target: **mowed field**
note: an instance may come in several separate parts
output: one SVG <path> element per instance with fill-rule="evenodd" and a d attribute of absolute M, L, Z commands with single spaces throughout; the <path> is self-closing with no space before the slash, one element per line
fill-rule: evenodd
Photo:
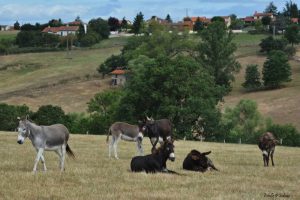
<path fill-rule="evenodd" d="M 277 199 L 300 199 L 299 182 L 300 173 L 299 169 L 300 157 L 300 148 L 277 146 L 275 152 L 275 167 L 263 167 L 261 152 L 256 145 L 244 145 L 200 142 L 184 141 L 175 141 L 175 152 L 176 158 L 175 162 L 167 162 L 168 168 L 181 174 L 181 176 L 169 174 L 157 174 L 135 173 L 130 172 L 130 160 L 136 153 L 135 144 L 123 141 L 119 142 L 119 160 L 109 159 L 107 155 L 107 145 L 105 141 L 106 136 L 80 135 L 71 135 L 69 143 L 76 156 L 76 160 L 67 157 L 65 171 L 61 174 L 58 168 L 58 156 L 53 152 L 45 152 L 45 156 L 48 172 L 39 171 L 33 175 L 32 170 L 36 154 L 28 138 L 24 145 L 17 144 L 17 133 L 7 132 L 0 132 L 0 199 L 8 200 L 15 199 L 48 199 L 55 200 L 68 199 L 72 200 L 77 199 L 153 199 L 188 200 L 201 199 L 275 199 L 266 196 L 279 195 L 286 197 Z M 212 152 L 209 156 L 220 171 L 209 171 L 205 173 L 190 172 L 182 170 L 182 162 L 186 155 L 192 149 L 197 149 L 202 152 L 211 150 Z M 144 144 L 145 153 L 150 152 L 150 141 L 145 137 Z M 41 163 L 38 169 L 42 169 Z"/>

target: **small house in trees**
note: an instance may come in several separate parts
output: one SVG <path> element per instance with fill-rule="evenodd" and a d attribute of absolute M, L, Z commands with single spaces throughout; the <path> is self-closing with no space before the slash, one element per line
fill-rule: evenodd
<path fill-rule="evenodd" d="M 127 72 L 129 71 L 122 69 L 118 68 L 110 73 L 112 76 L 112 80 L 111 85 L 114 86 L 120 85 L 124 85 L 127 79 Z"/>

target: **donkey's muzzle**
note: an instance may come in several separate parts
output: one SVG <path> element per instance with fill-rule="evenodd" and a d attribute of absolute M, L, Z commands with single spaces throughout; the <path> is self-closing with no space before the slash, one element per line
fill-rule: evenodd
<path fill-rule="evenodd" d="M 22 140 L 18 140 L 17 143 L 19 144 L 23 144 L 23 141 Z"/>

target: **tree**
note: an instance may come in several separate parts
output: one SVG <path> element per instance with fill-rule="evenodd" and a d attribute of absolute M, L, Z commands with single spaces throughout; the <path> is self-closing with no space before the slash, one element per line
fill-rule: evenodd
<path fill-rule="evenodd" d="M 25 23 L 27 24 L 23 24 L 20 28 L 21 31 L 34 31 L 38 30 L 36 26 L 29 23 Z"/>
<path fill-rule="evenodd" d="M 283 11 L 284 16 L 291 18 L 297 18 L 299 17 L 299 13 L 298 8 L 296 3 L 294 3 L 290 0 L 289 2 L 287 1 L 285 5 L 285 7 Z"/>
<path fill-rule="evenodd" d="M 142 13 L 143 12 L 139 12 L 136 16 L 133 23 L 133 30 L 134 34 L 140 34 L 142 31 L 143 30 L 144 16 Z"/>
<path fill-rule="evenodd" d="M 51 27 L 59 27 L 63 25 L 63 23 L 61 19 L 59 17 L 58 21 L 57 19 L 53 19 L 48 22 L 48 25 Z"/>
<path fill-rule="evenodd" d="M 225 23 L 225 19 L 222 17 L 218 16 L 214 16 L 211 20 L 211 22 L 216 22 L 217 21 Z"/>
<path fill-rule="evenodd" d="M 284 36 L 288 41 L 288 42 L 292 44 L 293 47 L 294 44 L 298 44 L 300 41 L 299 26 L 296 24 L 291 24 L 286 30 L 284 34 Z"/>
<path fill-rule="evenodd" d="M 100 41 L 101 37 L 97 33 L 92 30 L 90 30 L 86 33 L 88 34 L 83 35 L 80 39 L 80 46 L 85 47 L 89 47 L 93 45 L 94 44 L 95 44 Z"/>
<path fill-rule="evenodd" d="M 169 14 L 168 13 L 165 19 L 168 23 L 172 23 L 172 20 Z"/>
<path fill-rule="evenodd" d="M 110 31 L 118 31 L 120 28 L 120 24 L 118 19 L 114 17 L 109 17 L 108 22 L 109 28 L 110 26 Z"/>
<path fill-rule="evenodd" d="M 288 58 L 286 54 L 282 51 L 278 50 L 273 50 L 275 51 L 271 51 L 266 60 L 263 67 L 263 78 L 264 84 L 266 87 L 273 88 L 278 88 L 283 82 L 287 82 L 291 81 L 291 68 L 288 62 Z"/>
<path fill-rule="evenodd" d="M 18 21 L 17 20 L 14 24 L 14 30 L 20 30 L 20 25 Z"/>
<path fill-rule="evenodd" d="M 198 32 L 204 29 L 204 26 L 202 22 L 201 22 L 199 17 L 198 17 L 193 27 L 193 30 Z"/>
<path fill-rule="evenodd" d="M 5 131 L 15 131 L 18 125 L 18 122 L 17 117 L 23 117 L 28 114 L 30 114 L 29 108 L 25 105 L 19 106 L 9 105 L 4 103 L 0 103 L 0 119 L 1 121 L 0 126 L 0 130 Z"/>
<path fill-rule="evenodd" d="M 274 4 L 273 2 L 270 2 L 268 6 L 266 8 L 264 12 L 265 13 L 272 13 L 275 17 L 277 14 L 277 8 Z"/>
<path fill-rule="evenodd" d="M 108 22 L 107 21 L 102 19 L 103 18 L 96 18 L 98 19 L 93 19 L 89 21 L 88 26 L 88 30 L 92 30 L 92 32 L 96 32 L 94 33 L 98 34 L 98 38 L 102 39 L 106 39 L 108 38 L 110 33 L 109 28 Z"/>
<path fill-rule="evenodd" d="M 221 128 L 223 132 L 222 137 L 227 141 L 232 142 L 236 142 L 240 139 L 246 143 L 256 143 L 257 140 L 256 135 L 257 137 L 256 131 L 264 126 L 264 121 L 257 108 L 257 104 L 255 101 L 243 99 L 233 108 L 226 108 L 221 121 Z"/>
<path fill-rule="evenodd" d="M 32 118 L 37 124 L 42 125 L 50 125 L 59 123 L 64 124 L 65 120 L 66 120 L 66 116 L 64 112 L 61 107 L 57 106 L 49 105 L 44 105 L 39 108 L 38 111 L 33 114 Z"/>
<path fill-rule="evenodd" d="M 270 25 L 271 21 L 271 17 L 267 16 L 264 16 L 261 21 L 263 22 L 261 23 L 265 26 L 266 26 Z"/>
<path fill-rule="evenodd" d="M 258 70 L 258 65 L 252 64 L 247 66 L 245 74 L 245 82 L 242 84 L 244 88 L 251 89 L 256 89 L 260 87 L 261 85 L 260 78 L 260 74 Z"/>
<path fill-rule="evenodd" d="M 226 28 L 222 22 L 214 22 L 209 24 L 208 28 L 203 30 L 201 33 L 201 37 L 202 41 L 200 43 L 198 48 L 199 54 L 199 60 L 203 66 L 207 67 L 210 73 L 215 79 L 217 85 L 225 87 L 228 93 L 231 89 L 231 82 L 234 81 L 234 73 L 238 72 L 241 66 L 234 56 L 234 52 L 235 52 L 237 48 L 235 43 L 233 43 L 233 35 L 231 31 L 228 32 Z"/>
<path fill-rule="evenodd" d="M 109 73 L 114 70 L 118 67 L 123 67 L 127 65 L 127 64 L 123 55 L 121 54 L 119 55 L 113 55 L 110 57 L 103 63 L 98 67 L 97 71 L 102 74 L 103 78 L 104 76 L 104 75 Z"/>
<path fill-rule="evenodd" d="M 263 30 L 263 25 L 261 20 L 257 20 L 257 22 L 256 20 L 254 26 L 256 31 L 259 33 L 263 31 L 264 29 Z"/>
<path fill-rule="evenodd" d="M 129 67 L 131 70 L 130 78 L 124 90 L 124 94 L 118 107 L 118 118 L 128 121 L 136 122 L 138 118 L 143 118 L 146 114 L 157 119 L 162 118 L 167 118 L 172 121 L 177 134 L 181 139 L 186 135 L 190 134 L 191 130 L 201 116 L 201 125 L 204 129 L 206 134 L 212 134 L 218 123 L 219 111 L 215 108 L 220 97 L 220 93 L 221 88 L 215 85 L 213 78 L 209 75 L 208 71 L 199 65 L 193 58 L 180 55 L 173 58 L 167 57 L 162 53 L 160 56 L 153 58 L 141 55 L 134 60 L 130 60 Z"/>
<path fill-rule="evenodd" d="M 127 32 L 128 27 L 128 23 L 126 19 L 125 18 L 124 16 L 121 23 L 121 28 L 126 30 Z"/>
<path fill-rule="evenodd" d="M 278 14 L 278 16 L 276 16 L 275 22 L 272 24 L 275 25 L 276 31 L 281 31 L 285 30 L 287 26 L 290 22 L 290 21 L 288 17 L 281 14 Z"/>

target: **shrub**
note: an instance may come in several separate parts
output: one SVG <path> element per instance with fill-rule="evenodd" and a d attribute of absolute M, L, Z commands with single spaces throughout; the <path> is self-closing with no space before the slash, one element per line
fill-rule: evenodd
<path fill-rule="evenodd" d="M 33 114 L 32 118 L 37 124 L 42 125 L 50 125 L 59 123 L 64 124 L 67 120 L 66 121 L 66 116 L 64 112 L 61 107 L 57 106 L 49 105 L 42 105 L 38 110 L 38 111 Z"/>
<path fill-rule="evenodd" d="M 266 38 L 261 40 L 261 43 L 259 45 L 261 48 L 260 52 L 266 52 L 268 53 L 273 50 L 285 50 L 286 47 L 288 43 L 286 39 L 275 39 L 271 36 L 270 36 Z"/>
<path fill-rule="evenodd" d="M 277 50 L 279 51 L 273 51 L 268 55 L 267 59 L 264 64 L 263 69 L 263 77 L 264 85 L 267 87 L 273 88 L 277 88 L 284 82 L 285 82 L 291 81 L 291 68 L 288 62 L 288 59 L 286 54 L 282 51 Z"/>
<path fill-rule="evenodd" d="M 17 116 L 18 117 L 20 117 L 25 116 L 25 115 L 30 113 L 29 109 L 26 105 L 18 106 L 10 105 L 3 103 L 1 103 L 0 106 L 0 122 L 1 120 L 0 126 L 0 130 L 5 131 L 13 131 L 17 128 L 18 124 Z"/>
<path fill-rule="evenodd" d="M 282 145 L 291 146 L 300 146 L 300 134 L 294 126 L 290 124 L 281 125 L 277 124 L 272 124 L 267 127 L 267 130 L 273 133 L 278 140 L 282 139 Z"/>
<path fill-rule="evenodd" d="M 242 86 L 248 89 L 256 89 L 260 87 L 261 85 L 260 78 L 260 74 L 258 70 L 258 65 L 254 65 L 254 64 L 252 65 L 248 65 L 246 69 L 245 76 L 245 82 L 241 85 L 244 85 Z"/>

